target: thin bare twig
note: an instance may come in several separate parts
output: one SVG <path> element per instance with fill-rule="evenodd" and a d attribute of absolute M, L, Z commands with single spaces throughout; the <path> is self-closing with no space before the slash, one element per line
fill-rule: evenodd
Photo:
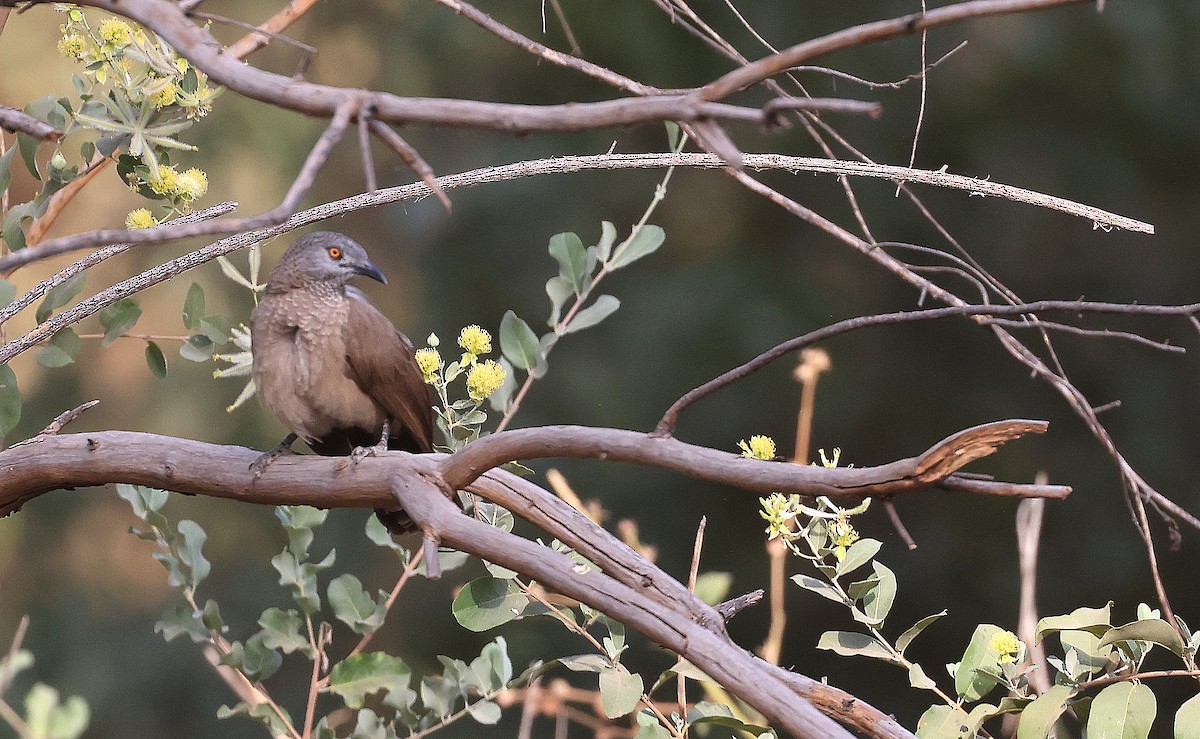
<path fill-rule="evenodd" d="M 272 38 L 280 38 L 279 34 L 300 19 L 318 0 L 290 0 L 285 6 L 254 30 L 225 49 L 224 53 L 238 59 L 244 59 L 252 53 L 266 46 Z"/>
<path fill-rule="evenodd" d="M 24 133 L 43 141 L 59 140 L 65 135 L 62 131 L 24 112 L 8 106 L 0 105 L 0 128 L 15 133 Z"/>

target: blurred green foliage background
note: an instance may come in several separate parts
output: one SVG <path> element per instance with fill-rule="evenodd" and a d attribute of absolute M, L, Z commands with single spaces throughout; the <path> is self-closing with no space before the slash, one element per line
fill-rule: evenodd
<path fill-rule="evenodd" d="M 1156 224 L 1157 236 L 1104 232 L 1063 214 L 957 192 L 919 190 L 929 207 L 976 258 L 1024 297 L 1176 303 L 1197 301 L 1200 181 L 1200 5 L 1186 0 L 1114 1 L 1101 13 L 1084 6 L 942 27 L 928 36 L 931 60 L 966 39 L 969 45 L 932 72 L 916 166 L 982 176 L 1079 201 Z M 607 284 L 624 306 L 599 328 L 560 343 L 515 424 L 576 423 L 647 430 L 681 393 L 780 341 L 845 317 L 915 307 L 914 290 L 715 171 L 678 171 L 654 220 L 667 230 L 666 246 Z M 1117 621 L 1133 620 L 1137 602 L 1154 602 L 1145 555 L 1127 514 L 1113 464 L 1054 392 L 1022 371 L 987 334 L 964 320 L 864 331 L 827 343 L 834 367 L 818 387 L 814 445 L 842 448 L 844 461 L 867 466 L 915 454 L 960 428 L 1002 418 L 1047 418 L 1050 433 L 1015 443 L 973 469 L 1024 482 L 1040 471 L 1076 492 L 1046 509 L 1039 605 L 1045 615 L 1116 600 Z M 86 698 L 94 711 L 89 737 L 261 737 L 262 729 L 246 721 L 216 722 L 216 707 L 234 700 L 190 644 L 165 644 L 151 630 L 173 597 L 144 543 L 125 533 L 132 516 L 111 489 L 48 494 L 0 523 L 0 644 L 28 613 L 36 679 Z M 594 244 L 602 219 L 626 229 L 643 212 L 661 172 L 608 172 L 525 179 L 452 192 L 452 214 L 431 199 L 356 213 L 321 227 L 344 231 L 365 244 L 392 284 L 364 287 L 397 325 L 418 341 L 433 331 L 448 340 L 467 322 L 495 329 L 507 308 L 535 324 L 549 312 L 542 284 L 557 269 L 545 251 L 549 236 L 569 229 Z M 615 94 L 595 82 L 528 57 L 431 1 L 325 0 L 288 33 L 319 48 L 309 79 L 421 95 L 542 103 L 604 99 Z M 895 624 L 950 609 L 911 652 L 933 677 L 958 658 L 977 622 L 1016 627 L 1017 576 L 1012 501 L 933 492 L 896 501 L 920 548 L 908 553 L 878 508 L 855 524 L 886 544 L 879 558 L 898 573 Z M 268 448 L 285 432 L 256 401 L 227 415 L 241 380 L 219 381 L 167 348 L 170 375 L 160 382 L 145 368 L 140 341 L 91 343 L 71 367 L 45 371 L 27 355 L 13 362 L 27 403 L 12 441 L 36 433 L 57 413 L 90 398 L 102 401 L 70 429 L 129 429 Z M 1116 341 L 1063 336 L 1057 342 L 1066 369 L 1095 403 L 1123 402 L 1103 417 L 1129 459 L 1148 481 L 1190 510 L 1199 511 L 1198 361 Z M 584 498 L 600 500 L 614 522 L 631 517 L 668 571 L 684 578 L 698 519 L 709 519 L 702 569 L 732 571 L 735 594 L 767 585 L 767 562 L 756 496 L 655 471 L 595 462 L 555 462 Z M 247 215 L 276 205 L 324 123 L 225 93 L 210 116 L 185 135 L 200 150 L 177 161 L 207 170 L 212 187 L 203 205 L 235 199 Z M 562 2 L 586 58 L 662 87 L 700 85 L 731 67 L 647 2 Z M 261 609 L 284 601 L 267 560 L 285 544 L 271 511 L 217 500 L 177 497 L 167 512 L 203 523 L 214 568 L 208 593 L 248 635 Z M 663 150 L 666 136 L 658 127 L 517 137 L 482 131 L 409 128 L 401 131 L 440 174 L 552 155 Z M 820 631 L 851 626 L 840 608 L 789 585 L 790 621 L 783 663 L 858 694 L 911 726 L 928 702 L 898 671 L 814 649 Z M 799 391 L 787 360 L 701 403 L 682 419 L 680 438 L 732 451 L 751 433 L 768 433 L 790 449 Z M 492 636 L 465 633 L 448 616 L 453 591 L 477 566 L 435 583 L 411 583 L 376 644 L 432 671 L 437 653 L 470 657 Z M 69 93 L 71 63 L 54 52 L 60 18 L 46 5 L 11 17 L 0 39 L 0 102 L 18 107 L 46 93 Z M 880 100 L 886 109 L 880 120 L 828 119 L 880 163 L 906 163 L 917 115 L 919 87 L 873 90 L 806 72 L 810 92 Z M 779 48 L 858 22 L 912 12 L 916 3 L 801 3 L 761 0 L 738 7 Z M 210 265 L 144 293 L 140 330 L 181 334 L 180 305 L 192 280 L 206 286 L 210 311 L 243 322 L 250 298 Z M 369 586 L 388 587 L 400 568 L 361 536 L 365 511 L 335 511 L 316 541 Z M 876 239 L 943 245 L 936 233 L 886 181 L 854 183 Z M 877 81 L 899 80 L 919 69 L 919 39 L 905 38 L 838 53 L 818 62 Z M 138 202 L 110 171 L 70 207 L 53 234 L 118 225 Z M 766 182 L 849 228 L 854 221 L 834 177 L 764 172 Z M 1200 625 L 1196 578 L 1200 532 L 1185 531 L 1182 549 L 1161 558 L 1178 614 Z M 516 664 L 581 651 L 581 645 L 547 622 L 505 626 Z M 364 182 L 355 143 L 341 143 L 305 205 L 361 192 Z M 557 48 L 569 48 L 552 15 L 543 34 L 540 3 L 480 3 L 500 20 Z M 142 247 L 92 272 L 88 293 L 202 243 Z M 799 127 L 776 133 L 730 126 L 743 150 L 820 155 Z M 693 7 L 751 58 L 763 53 L 721 1 L 709 0 Z M 1186 322 L 1112 320 L 1109 324 L 1197 347 Z M 766 636 L 767 608 L 758 606 L 731 622 L 733 638 L 752 649 Z M 278 3 L 213 0 L 203 10 L 259 23 Z M 251 59 L 257 65 L 290 74 L 297 51 L 275 43 Z M 414 179 L 390 151 L 375 148 L 382 186 Z M 308 675 L 274 678 L 272 693 L 298 710 Z M 19 271 L 13 278 L 24 290 L 67 263 L 66 259 Z M 669 666 L 669 656 L 646 649 L 629 663 L 650 671 Z M 290 240 L 286 236 L 266 246 L 270 265 Z M 31 314 L 6 327 L 10 337 L 30 326 Z M 213 30 L 228 44 L 240 33 L 218 25 Z M 445 735 L 475 736 L 471 725 Z"/>

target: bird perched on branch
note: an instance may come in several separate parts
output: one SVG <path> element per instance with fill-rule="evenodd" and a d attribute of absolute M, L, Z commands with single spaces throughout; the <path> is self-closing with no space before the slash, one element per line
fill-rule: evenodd
<path fill-rule="evenodd" d="M 348 281 L 362 275 L 386 284 L 387 278 L 369 258 L 361 245 L 342 233 L 314 232 L 302 236 L 289 247 L 269 275 L 265 294 L 251 316 L 251 332 L 255 384 L 262 401 L 291 432 L 275 449 L 262 455 L 251 467 L 258 476 L 299 437 L 321 456 L 351 456 L 353 463 L 383 450 L 432 451 L 433 415 L 427 388 L 416 362 L 412 343 Z M 375 511 L 394 534 L 412 530 L 411 520 L 401 511 Z"/>

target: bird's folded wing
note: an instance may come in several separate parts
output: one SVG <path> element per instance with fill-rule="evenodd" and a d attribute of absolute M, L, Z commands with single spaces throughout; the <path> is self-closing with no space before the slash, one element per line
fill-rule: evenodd
<path fill-rule="evenodd" d="M 411 435 L 415 448 L 410 451 L 432 451 L 432 409 L 427 388 L 415 359 L 412 344 L 395 329 L 388 319 L 356 291 L 347 291 L 349 310 L 344 329 L 347 362 L 354 380 L 364 392 L 383 408 L 393 423 L 392 437 Z"/>

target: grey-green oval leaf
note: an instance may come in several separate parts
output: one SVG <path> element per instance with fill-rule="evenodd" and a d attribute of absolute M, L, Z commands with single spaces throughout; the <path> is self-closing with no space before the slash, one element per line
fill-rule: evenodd
<path fill-rule="evenodd" d="M 578 312 L 565 329 L 564 333 L 574 333 L 598 324 L 614 312 L 620 307 L 620 300 L 612 295 L 605 294 L 598 297 L 593 304 Z"/>
<path fill-rule="evenodd" d="M 1022 710 L 1016 739 L 1045 739 L 1065 709 L 1067 702 L 1074 694 L 1074 688 L 1064 685 L 1054 685 Z"/>
<path fill-rule="evenodd" d="M 604 712 L 608 718 L 613 719 L 627 715 L 635 709 L 643 693 L 644 685 L 641 675 L 628 672 L 624 666 L 618 664 L 615 668 L 605 669 L 600 672 L 599 681 L 599 688 Z"/>
<path fill-rule="evenodd" d="M 836 568 L 838 576 L 844 575 L 867 563 L 877 554 L 881 547 L 881 541 L 867 538 L 858 540 L 852 544 L 838 563 Z"/>
<path fill-rule="evenodd" d="M 0 309 L 5 308 L 12 303 L 16 296 L 17 289 L 15 284 L 5 280 L 0 280 Z"/>
<path fill-rule="evenodd" d="M 14 372 L 6 363 L 0 366 L 0 436 L 8 434 L 19 422 L 21 414 L 21 399 L 16 377 Z"/>
<path fill-rule="evenodd" d="M 195 330 L 198 326 L 201 319 L 205 314 L 205 297 L 203 288 L 197 283 L 193 282 L 189 288 L 185 298 L 182 317 L 185 327 L 190 330 Z"/>
<path fill-rule="evenodd" d="M 1146 641 L 1161 645 L 1165 647 L 1177 655 L 1182 655 L 1187 647 L 1176 629 L 1163 619 L 1146 619 L 1137 621 L 1112 629 L 1106 633 L 1099 643 L 1101 647 L 1109 646 L 1120 641 Z"/>
<path fill-rule="evenodd" d="M 513 311 L 509 310 L 503 316 L 500 327 L 500 343 L 502 354 L 516 367 L 521 369 L 530 370 L 538 366 L 541 359 L 541 349 L 537 336 L 524 320 L 520 319 Z"/>
<path fill-rule="evenodd" d="M 86 281 L 86 273 L 80 272 L 61 283 L 48 291 L 36 311 L 36 319 L 38 323 L 44 323 L 54 311 L 70 302 L 79 292 L 83 287 Z"/>
<path fill-rule="evenodd" d="M 101 342 L 102 346 L 108 346 L 134 326 L 142 313 L 138 303 L 133 299 L 125 298 L 107 307 L 99 313 L 99 319 L 104 329 L 104 335 Z"/>
<path fill-rule="evenodd" d="M 160 379 L 164 379 L 167 375 L 167 365 L 165 357 L 160 347 L 154 341 L 148 341 L 145 350 L 145 356 L 147 364 L 154 375 Z"/>
<path fill-rule="evenodd" d="M 820 638 L 817 647 L 821 649 L 829 650 L 844 656 L 864 656 L 894 662 L 892 655 L 882 644 L 869 635 L 854 632 L 838 631 L 825 631 Z"/>
<path fill-rule="evenodd" d="M 1200 739 L 1200 695 L 1196 695 L 1183 703 L 1175 714 L 1174 739 Z"/>
<path fill-rule="evenodd" d="M 478 632 L 485 631 L 518 618 L 528 602 L 528 597 L 522 593 L 517 585 L 510 580 L 504 580 L 491 577 L 482 577 L 467 583 L 454 600 L 452 608 L 455 618 L 463 627 Z"/>
<path fill-rule="evenodd" d="M 656 251 L 665 242 L 665 233 L 662 228 L 654 225 L 644 225 L 626 242 L 617 248 L 610 265 L 610 269 L 617 269 L 625 266 Z"/>
<path fill-rule="evenodd" d="M 1147 685 L 1131 682 L 1120 682 L 1104 688 L 1093 700 L 1087 722 L 1087 735 L 1089 739 L 1147 739 L 1157 711 L 1157 703 L 1153 692 Z"/>
<path fill-rule="evenodd" d="M 587 253 L 581 239 L 574 233 L 568 232 L 554 235 L 550 238 L 548 247 L 549 253 L 560 265 L 560 274 L 571 286 L 574 292 L 578 295 L 584 289 L 587 278 Z"/>

